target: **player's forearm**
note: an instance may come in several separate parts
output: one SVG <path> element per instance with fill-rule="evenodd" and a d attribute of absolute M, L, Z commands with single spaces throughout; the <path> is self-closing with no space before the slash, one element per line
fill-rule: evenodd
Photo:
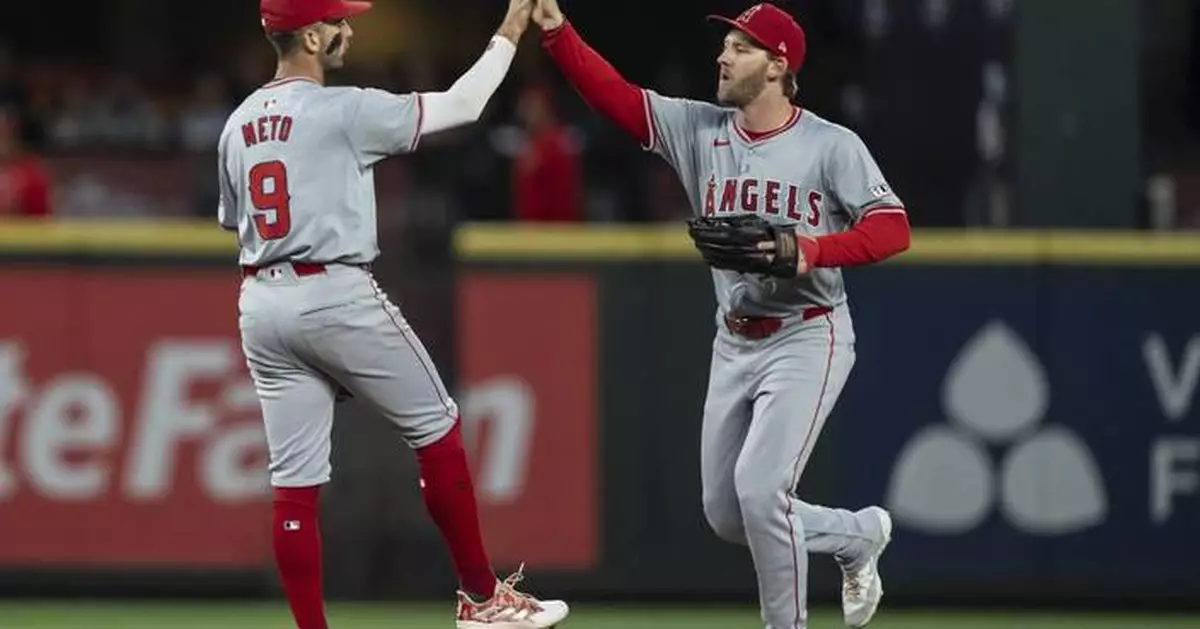
<path fill-rule="evenodd" d="M 569 82 L 589 106 L 627 132 L 644 145 L 650 144 L 651 132 L 647 116 L 644 90 L 625 80 L 607 60 L 585 43 L 569 22 L 564 22 L 561 26 L 543 34 L 543 46 Z"/>
<path fill-rule="evenodd" d="M 507 40 L 515 46 L 519 45 L 520 40 L 529 24 L 529 12 L 520 13 L 509 11 L 495 34 Z"/>
<path fill-rule="evenodd" d="M 478 121 L 484 109 L 507 75 L 516 52 L 516 44 L 506 36 L 498 34 L 494 36 L 483 54 L 471 68 L 465 73 L 446 91 L 421 94 L 425 111 L 421 132 L 423 135 L 453 128 Z"/>
<path fill-rule="evenodd" d="M 816 239 L 817 250 L 813 267 L 843 267 L 862 266 L 880 262 L 901 253 L 909 248 L 911 239 L 911 231 L 906 215 L 902 213 L 881 213 L 867 217 L 848 232 L 823 236 Z"/>

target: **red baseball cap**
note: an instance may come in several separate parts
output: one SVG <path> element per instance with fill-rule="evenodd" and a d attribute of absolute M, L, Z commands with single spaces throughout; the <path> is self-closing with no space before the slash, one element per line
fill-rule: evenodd
<path fill-rule="evenodd" d="M 761 2 L 747 9 L 735 18 L 713 15 L 708 16 L 709 20 L 724 22 L 741 31 L 772 53 L 786 59 L 790 73 L 795 74 L 802 68 L 806 54 L 806 37 L 802 28 L 792 16 L 774 4 Z"/>
<path fill-rule="evenodd" d="M 350 0 L 260 0 L 260 11 L 263 27 L 269 32 L 286 32 L 295 30 L 308 25 L 327 20 L 339 20 L 363 13 L 371 8 L 371 2 Z"/>

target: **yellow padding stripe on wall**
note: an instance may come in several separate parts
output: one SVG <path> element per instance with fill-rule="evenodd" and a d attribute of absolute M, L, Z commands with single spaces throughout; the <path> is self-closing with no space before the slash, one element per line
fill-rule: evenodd
<path fill-rule="evenodd" d="M 918 230 L 914 232 L 911 249 L 895 259 L 894 263 L 937 264 L 1057 264 L 1085 265 L 1200 265 L 1200 232 L 1161 233 L 1126 231 L 1002 230 Z M 478 224 L 459 228 L 455 240 L 456 252 L 460 259 L 472 261 L 533 260 L 621 261 L 683 260 L 696 259 L 697 253 L 680 225 L 579 227 L 575 226 L 518 227 L 507 225 Z"/>
<path fill-rule="evenodd" d="M 892 262 L 902 264 L 1040 264 L 1142 266 L 1200 266 L 1200 232 L 1167 233 L 1099 230 L 985 230 L 917 229 L 910 250 Z M 477 262 L 554 260 L 596 262 L 695 260 L 699 259 L 681 224 L 631 225 L 555 225 L 537 226 L 502 223 L 484 223 L 459 226 L 454 237 L 455 254 L 463 261 Z M 0 221 L 0 255 L 148 255 L 233 257 L 236 253 L 235 235 L 220 230 L 212 220 L 153 221 L 137 220 L 33 220 L 9 219 Z"/>

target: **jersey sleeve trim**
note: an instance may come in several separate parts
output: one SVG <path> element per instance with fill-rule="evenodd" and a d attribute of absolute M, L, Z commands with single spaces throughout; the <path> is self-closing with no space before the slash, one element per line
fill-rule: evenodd
<path fill-rule="evenodd" d="M 424 98 L 421 93 L 415 93 L 417 112 L 417 119 L 416 128 L 409 150 L 410 153 L 415 151 L 419 144 L 423 132 L 425 113 L 425 107 Z"/>
<path fill-rule="evenodd" d="M 863 219 L 876 214 L 895 214 L 906 215 L 907 212 L 905 207 L 897 205 L 879 205 L 865 210 L 862 214 Z"/>
<path fill-rule="evenodd" d="M 649 95 L 645 89 L 641 90 L 643 103 L 647 124 L 647 128 L 649 131 L 649 137 L 647 143 L 642 146 L 643 150 L 648 151 L 653 151 L 656 147 L 657 141 L 659 135 L 657 131 Z"/>

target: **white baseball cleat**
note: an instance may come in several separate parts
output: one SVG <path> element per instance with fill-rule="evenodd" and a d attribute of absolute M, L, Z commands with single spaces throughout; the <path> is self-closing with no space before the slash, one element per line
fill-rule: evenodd
<path fill-rule="evenodd" d="M 528 594 L 517 591 L 515 587 L 523 578 L 523 563 L 518 571 L 497 584 L 495 593 L 490 600 L 476 603 L 466 592 L 458 591 L 456 622 L 457 629 L 545 629 L 553 627 L 569 615 L 569 607 L 565 602 L 556 600 L 541 601 Z"/>
<path fill-rule="evenodd" d="M 866 626 L 874 616 L 880 603 L 883 593 L 882 581 L 878 569 L 878 562 L 891 538 L 892 524 L 890 514 L 881 507 L 870 507 L 864 510 L 864 514 L 878 518 L 881 535 L 881 539 L 864 560 L 842 566 L 843 576 L 843 587 L 842 596 L 844 619 L 846 626 L 857 629 Z"/>

